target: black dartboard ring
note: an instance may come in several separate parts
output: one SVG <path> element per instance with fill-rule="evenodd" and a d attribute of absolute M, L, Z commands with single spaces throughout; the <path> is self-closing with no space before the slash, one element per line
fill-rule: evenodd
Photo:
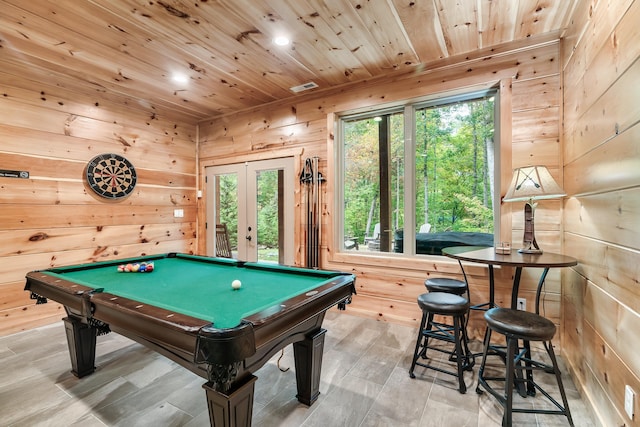
<path fill-rule="evenodd" d="M 86 165 L 85 177 L 87 184 L 91 190 L 101 197 L 108 199 L 118 199 L 126 197 L 132 193 L 135 187 L 137 179 L 135 168 L 127 159 L 120 155 L 111 153 L 109 154 L 102 154 L 95 157 Z"/>

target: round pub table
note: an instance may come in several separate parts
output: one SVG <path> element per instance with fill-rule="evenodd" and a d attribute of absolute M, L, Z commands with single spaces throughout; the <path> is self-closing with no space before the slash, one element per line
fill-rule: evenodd
<path fill-rule="evenodd" d="M 489 297 L 488 308 L 495 307 L 494 292 L 495 286 L 493 266 L 507 266 L 515 268 L 511 299 L 511 309 L 517 309 L 517 301 L 522 268 L 526 267 L 543 268 L 536 292 L 535 311 L 539 314 L 539 303 L 541 290 L 550 268 L 568 267 L 577 265 L 577 259 L 565 255 L 546 252 L 539 254 L 524 254 L 512 249 L 509 254 L 497 254 L 494 247 L 461 246 L 455 246 L 442 249 L 443 255 L 458 260 L 463 270 L 462 261 L 489 265 Z"/>

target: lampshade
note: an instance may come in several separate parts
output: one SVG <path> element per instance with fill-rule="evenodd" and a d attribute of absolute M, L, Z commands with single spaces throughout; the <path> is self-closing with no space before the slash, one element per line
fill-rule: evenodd
<path fill-rule="evenodd" d="M 545 166 L 528 166 L 514 169 L 512 181 L 502 201 L 509 202 L 536 199 L 546 199 L 562 197 L 567 194 L 555 181 Z"/>

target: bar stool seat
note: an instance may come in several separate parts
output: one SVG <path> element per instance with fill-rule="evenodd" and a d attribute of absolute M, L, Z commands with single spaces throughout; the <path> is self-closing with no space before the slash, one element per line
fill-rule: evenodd
<path fill-rule="evenodd" d="M 549 341 L 554 337 L 556 330 L 555 325 L 549 320 L 539 315 L 521 310 L 516 310 L 503 308 L 499 309 L 495 308 L 485 314 L 485 319 L 489 327 L 495 331 L 504 335 L 508 334 L 514 337 L 531 341 Z"/>
<path fill-rule="evenodd" d="M 429 292 L 440 292 L 451 293 L 457 295 L 463 295 L 467 290 L 467 286 L 465 282 L 457 279 L 437 277 L 433 278 L 429 278 L 425 280 L 424 284 L 426 288 Z"/>
<path fill-rule="evenodd" d="M 465 324 L 465 317 L 469 309 L 469 301 L 461 296 L 443 292 L 428 292 L 419 296 L 417 302 L 423 313 L 413 358 L 409 372 L 410 378 L 415 378 L 414 370 L 416 365 L 454 376 L 458 378 L 458 389 L 460 393 L 466 393 L 466 386 L 463 375 L 465 370 L 470 370 L 474 363 L 473 356 L 469 350 Z M 431 363 L 418 362 L 419 358 L 428 359 L 427 350 L 431 350 L 449 354 L 450 360 L 456 362 L 456 370 L 452 371 L 438 367 Z M 437 347 L 429 346 L 429 339 L 439 340 L 454 344 L 454 350 L 450 351 Z M 453 325 L 442 324 L 434 321 L 434 315 L 453 317 Z"/>
<path fill-rule="evenodd" d="M 512 426 L 512 413 L 533 413 L 563 415 L 567 417 L 570 425 L 574 426 L 559 370 L 551 341 L 556 333 L 556 327 L 551 321 L 537 314 L 519 310 L 500 308 L 493 308 L 485 312 L 484 316 L 488 326 L 482 362 L 479 369 L 476 393 L 482 394 L 481 387 L 494 396 L 504 408 L 503 420 L 502 425 L 506 427 Z M 506 367 L 504 377 L 486 377 L 484 373 L 487 357 L 491 346 L 490 342 L 492 331 L 506 336 Z M 558 409 L 554 410 L 527 408 L 513 408 L 513 392 L 515 383 L 526 384 L 531 396 L 538 390 Z M 562 401 L 562 405 L 537 383 L 533 379 L 533 370 L 546 371 L 555 375 Z M 529 345 L 529 341 L 542 341 L 553 365 L 548 365 L 532 359 Z M 504 393 L 500 392 L 488 384 L 488 381 L 505 382 Z M 519 339 L 524 342 L 523 348 L 519 346 Z M 527 373 L 523 379 L 523 371 Z"/>

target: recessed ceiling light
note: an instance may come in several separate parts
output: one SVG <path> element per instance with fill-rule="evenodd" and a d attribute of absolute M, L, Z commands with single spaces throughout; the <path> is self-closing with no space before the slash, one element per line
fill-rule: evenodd
<path fill-rule="evenodd" d="M 286 46 L 290 44 L 290 39 L 284 36 L 276 36 L 273 40 L 274 43 L 279 46 Z"/>
<path fill-rule="evenodd" d="M 180 73 L 173 73 L 171 78 L 173 82 L 181 84 L 183 84 L 187 83 L 189 79 L 187 75 Z"/>

